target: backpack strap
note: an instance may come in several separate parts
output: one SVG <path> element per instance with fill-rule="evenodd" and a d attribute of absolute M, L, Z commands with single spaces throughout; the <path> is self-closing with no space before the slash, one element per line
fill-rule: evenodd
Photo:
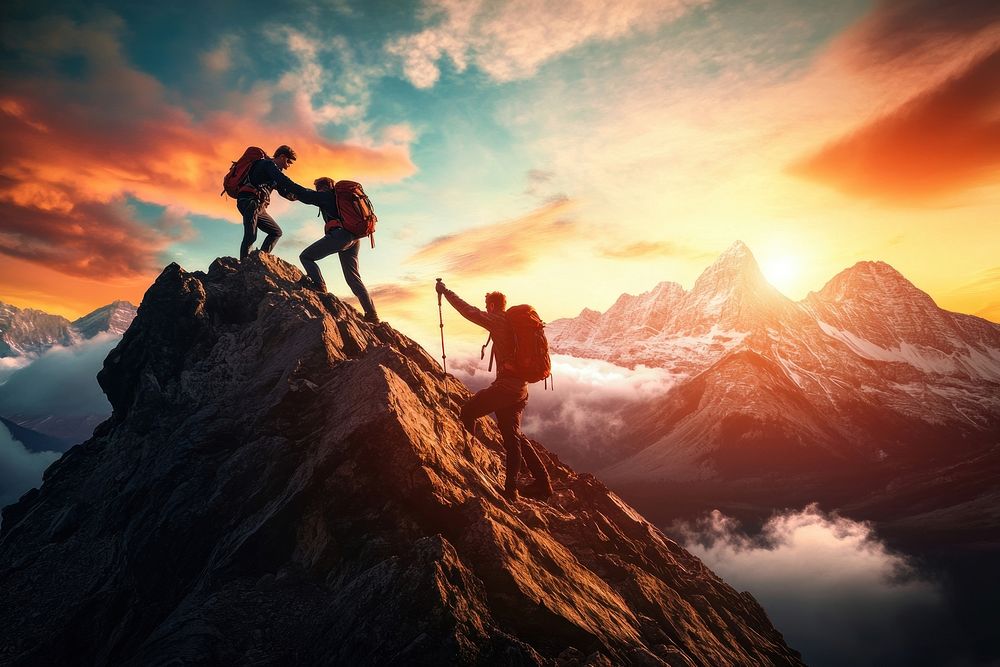
<path fill-rule="evenodd" d="M 486 342 L 481 348 L 481 360 L 485 359 L 486 348 L 491 345 L 492 339 L 492 333 L 490 333 Z M 493 362 L 494 360 L 495 352 L 494 348 L 491 348 L 490 353 L 490 359 L 488 369 L 488 371 L 492 371 Z"/>

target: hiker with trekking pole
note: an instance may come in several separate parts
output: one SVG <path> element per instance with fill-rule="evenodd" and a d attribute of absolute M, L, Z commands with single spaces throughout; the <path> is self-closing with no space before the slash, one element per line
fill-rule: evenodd
<path fill-rule="evenodd" d="M 493 344 L 491 361 L 496 360 L 496 380 L 488 387 L 476 393 L 461 409 L 461 419 L 466 429 L 475 434 L 476 419 L 494 412 L 506 451 L 506 471 L 503 495 L 512 503 L 520 498 L 517 483 L 522 457 L 535 480 L 522 490 L 525 495 L 545 500 L 553 493 L 548 473 L 529 440 L 521 432 L 520 423 L 528 398 L 527 384 L 548 378 L 550 374 L 550 360 L 542 322 L 532 307 L 524 305 L 506 308 L 506 296 L 499 292 L 489 292 L 485 299 L 486 311 L 468 304 L 447 287 L 441 279 L 436 280 L 436 290 L 439 296 L 439 314 L 441 328 L 442 358 L 445 362 L 443 323 L 440 300 L 441 295 L 466 319 L 488 330 Z"/>

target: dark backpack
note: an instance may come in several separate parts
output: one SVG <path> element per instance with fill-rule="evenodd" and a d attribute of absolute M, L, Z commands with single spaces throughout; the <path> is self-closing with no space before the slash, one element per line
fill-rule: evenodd
<path fill-rule="evenodd" d="M 518 377 L 529 383 L 545 380 L 551 377 L 551 363 L 548 343 L 544 331 L 544 324 L 533 307 L 523 304 L 510 307 L 504 313 L 513 333 L 514 347 L 514 361 L 505 363 L 505 368 Z M 483 347 L 483 358 L 490 339 Z M 492 370 L 493 356 L 491 352 L 490 370 Z"/>
<path fill-rule="evenodd" d="M 230 169 L 223 180 L 223 190 L 220 196 L 226 194 L 233 198 L 237 198 L 238 194 L 249 184 L 248 177 L 251 166 L 258 160 L 270 157 L 259 147 L 252 146 L 247 148 L 238 160 L 233 162 Z"/>
<path fill-rule="evenodd" d="M 369 236 L 371 247 L 375 247 L 373 235 L 376 227 L 377 219 L 371 201 L 365 193 L 360 183 L 346 180 L 342 180 L 335 183 L 334 189 L 340 221 L 343 228 L 358 238 Z M 333 225 L 328 220 L 327 231 Z"/>

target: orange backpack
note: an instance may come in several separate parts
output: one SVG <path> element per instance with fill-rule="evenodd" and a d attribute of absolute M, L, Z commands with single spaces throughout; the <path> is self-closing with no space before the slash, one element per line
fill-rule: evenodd
<path fill-rule="evenodd" d="M 544 331 L 545 325 L 533 307 L 523 304 L 510 307 L 505 312 L 505 316 L 512 330 L 514 341 L 514 358 L 512 362 L 505 362 L 505 368 L 528 383 L 532 383 L 549 379 L 551 375 L 551 362 L 548 343 Z M 491 335 L 483 347 L 481 356 L 485 359 L 485 351 L 492 337 Z M 489 370 L 492 370 L 493 355 L 491 351 Z"/>
<path fill-rule="evenodd" d="M 373 205 L 363 189 L 360 183 L 347 180 L 335 181 L 334 189 L 341 225 L 345 229 L 358 238 L 369 236 L 371 247 L 375 247 L 373 236 L 378 219 L 374 212 Z M 336 223 L 328 221 L 326 232 Z"/>
<path fill-rule="evenodd" d="M 236 161 L 232 162 L 232 166 L 224 178 L 223 183 L 223 191 L 219 195 L 228 194 L 231 198 L 236 198 L 240 192 L 248 183 L 248 179 L 250 168 L 257 160 L 270 157 L 259 147 L 251 146 L 246 149 L 241 157 Z"/>

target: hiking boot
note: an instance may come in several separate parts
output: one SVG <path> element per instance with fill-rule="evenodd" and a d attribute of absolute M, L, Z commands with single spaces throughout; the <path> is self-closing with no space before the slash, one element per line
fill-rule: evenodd
<path fill-rule="evenodd" d="M 318 285 L 308 276 L 303 276 L 298 282 L 299 285 L 304 288 L 309 289 L 322 293 L 326 293 L 326 287 L 324 284 Z"/>
<path fill-rule="evenodd" d="M 371 312 L 373 313 L 367 313 L 363 316 L 363 320 L 369 323 L 373 324 L 377 324 L 381 322 L 381 321 L 377 313 Z"/>
<path fill-rule="evenodd" d="M 523 489 L 523 495 L 540 500 L 546 500 L 553 495 L 553 489 L 548 479 L 539 479 L 534 481 Z"/>

